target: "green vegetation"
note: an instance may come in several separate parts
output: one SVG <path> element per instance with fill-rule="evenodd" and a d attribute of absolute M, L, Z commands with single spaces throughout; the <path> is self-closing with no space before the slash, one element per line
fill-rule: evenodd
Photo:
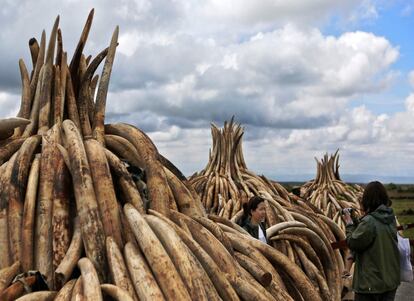
<path fill-rule="evenodd" d="M 279 182 L 279 184 L 280 184 L 289 192 L 293 192 L 291 191 L 295 188 L 297 188 L 305 184 L 305 182 Z"/>
<path fill-rule="evenodd" d="M 392 190 L 396 190 L 397 189 L 397 185 L 393 183 L 390 183 L 386 185 L 386 187 L 388 191 Z"/>
<path fill-rule="evenodd" d="M 400 224 L 403 224 L 414 223 L 414 214 L 412 213 L 414 210 L 414 195 L 412 198 L 408 198 L 398 199 L 392 198 L 393 204 L 392 203 L 392 208 L 393 208 Z M 411 239 L 414 239 L 414 228 L 404 230 L 403 235 Z"/>

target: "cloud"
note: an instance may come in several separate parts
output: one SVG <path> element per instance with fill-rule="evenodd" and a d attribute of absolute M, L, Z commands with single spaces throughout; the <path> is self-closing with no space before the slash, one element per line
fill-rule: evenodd
<path fill-rule="evenodd" d="M 245 155 L 249 168 L 271 175 L 286 174 L 312 174 L 315 169 L 313 158 L 340 148 L 344 158 L 342 162 L 346 172 L 362 173 L 366 171 L 384 173 L 389 169 L 395 173 L 408 173 L 408 168 L 414 161 L 412 154 L 414 101 L 413 93 L 406 97 L 404 110 L 396 113 L 380 112 L 362 102 L 365 96 L 378 96 L 397 83 L 400 74 L 393 64 L 400 59 L 398 45 L 393 45 L 388 38 L 358 30 L 345 30 L 336 36 L 324 34 L 326 27 L 340 23 L 345 27 L 351 22 L 355 29 L 360 22 L 373 21 L 380 16 L 375 1 L 332 1 L 328 0 L 308 1 L 226 1 L 208 0 L 204 1 L 122 0 L 117 2 L 68 0 L 59 2 L 40 0 L 2 3 L 0 23 L 3 29 L 0 33 L 0 116 L 16 115 L 20 101 L 20 78 L 17 59 L 23 58 L 31 70 L 31 60 L 27 42 L 33 35 L 39 39 L 43 27 L 49 33 L 55 17 L 60 13 L 64 47 L 71 57 L 90 8 L 95 7 L 95 16 L 84 53 L 95 55 L 107 46 L 115 26 L 120 25 L 119 44 L 112 73 L 107 104 L 106 122 L 127 122 L 138 126 L 153 138 L 161 152 L 188 174 L 205 166 L 211 144 L 210 122 L 221 125 L 232 116 L 245 127 L 244 144 Z M 388 162 L 391 153 L 400 155 L 392 164 Z M 414 87 L 414 76 L 412 71 L 409 75 L 410 84 Z"/>
<path fill-rule="evenodd" d="M 401 11 L 401 15 L 404 17 L 408 17 L 411 16 L 414 10 L 414 5 L 411 3 L 407 4 L 406 4 Z"/>
<path fill-rule="evenodd" d="M 20 105 L 20 95 L 12 94 L 5 92 L 1 92 L 0 90 L 0 102 L 1 114 L 2 118 L 5 117 L 10 117 L 15 116 L 16 112 L 17 112 Z"/>
<path fill-rule="evenodd" d="M 192 26 L 188 30 L 194 29 L 203 34 L 210 34 L 213 32 L 220 32 L 228 37 L 238 39 L 234 32 L 229 32 L 225 29 L 231 28 L 239 32 L 250 33 L 261 31 L 270 31 L 287 23 L 294 23 L 300 26 L 316 26 L 321 25 L 329 20 L 334 16 L 341 16 L 345 19 L 352 12 L 354 8 L 359 6 L 360 1 L 356 0 L 344 1 L 345 0 L 333 1 L 326 0 L 310 1 L 302 1 L 298 0 L 286 1 L 278 1 L 266 0 L 260 1 L 238 0 L 223 1 L 211 0 L 206 0 L 201 4 L 195 0 L 196 5 L 189 5 L 188 13 L 187 17 Z M 209 26 L 204 26 L 204 24 L 209 24 Z"/>
<path fill-rule="evenodd" d="M 408 78 L 409 83 L 413 89 L 414 87 L 414 70 L 410 72 L 409 71 Z"/>
<path fill-rule="evenodd" d="M 377 7 L 377 6 L 374 0 L 363 0 L 362 2 L 361 0 L 359 6 L 349 14 L 348 21 L 352 23 L 356 24 L 360 22 L 370 22 L 375 19 L 379 18 L 379 13 Z"/>
<path fill-rule="evenodd" d="M 168 43 L 153 43 L 153 39 L 143 41 L 133 54 L 126 56 L 121 53 L 118 57 L 118 73 L 113 76 L 116 81 L 112 96 L 116 99 L 110 109 L 127 115 L 139 110 L 151 112 L 164 118 L 167 124 L 188 127 L 197 127 L 230 118 L 234 114 L 242 124 L 258 126 L 285 128 L 318 128 L 337 122 L 341 111 L 346 107 L 350 100 L 361 94 L 375 92 L 385 89 L 393 79 L 391 65 L 398 57 L 398 50 L 385 39 L 366 32 L 350 32 L 337 37 L 325 36 L 317 29 L 303 30 L 291 25 L 287 25 L 272 32 L 257 34 L 250 39 L 238 44 L 218 45 L 186 35 L 177 35 L 168 39 Z"/>

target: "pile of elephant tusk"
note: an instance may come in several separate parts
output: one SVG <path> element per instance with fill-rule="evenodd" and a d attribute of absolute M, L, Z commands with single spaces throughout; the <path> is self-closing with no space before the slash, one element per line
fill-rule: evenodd
<path fill-rule="evenodd" d="M 55 22 L 46 48 L 46 33 L 42 33 L 40 44 L 34 38 L 29 41 L 33 70 L 29 73 L 23 60 L 19 62 L 22 84 L 22 100 L 18 117 L 0 120 L 0 300 L 299 300 L 341 300 L 343 258 L 329 243 L 343 237 L 341 229 L 328 219 L 321 218 L 314 206 L 288 192 L 278 183 L 256 175 L 247 169 L 241 149 L 242 128 L 230 121 L 221 132 L 213 125 L 213 150 L 205 170 L 189 180 L 166 158 L 161 155 L 149 137 L 136 127 L 123 123 L 105 124 L 106 101 L 110 77 L 118 43 L 118 27 L 113 33 L 109 46 L 94 57 L 83 54 L 95 10 L 91 10 L 70 63 L 65 50 L 58 17 Z M 261 195 L 266 199 L 269 245 L 252 238 L 234 222 L 240 217 L 241 204 L 253 195 Z M 104 62 L 101 76 L 95 74 L 100 62 Z"/>
<path fill-rule="evenodd" d="M 226 122 L 221 130 L 213 123 L 211 128 L 213 145 L 209 155 L 207 166 L 201 171 L 194 174 L 189 181 L 199 195 L 200 199 L 211 219 L 217 221 L 224 231 L 230 231 L 227 226 L 243 231 L 236 223 L 240 220 L 243 211 L 242 206 L 251 196 L 258 195 L 265 199 L 266 211 L 266 223 L 269 227 L 266 233 L 272 247 L 288 257 L 292 264 L 296 265 L 314 285 L 323 300 L 340 300 L 341 296 L 342 282 L 340 275 L 343 271 L 345 259 L 348 251 L 331 250 L 330 242 L 345 239 L 345 234 L 342 229 L 306 198 L 301 198 L 287 191 L 282 185 L 263 176 L 258 176 L 247 168 L 243 155 L 242 146 L 242 137 L 245 130 L 233 120 Z M 277 269 L 288 292 L 296 301 L 302 297 L 293 290 L 294 285 L 281 269 Z"/>
<path fill-rule="evenodd" d="M 263 176 L 259 177 L 254 173 L 248 170 L 244 158 L 242 148 L 242 137 L 244 133 L 244 129 L 238 124 L 234 123 L 234 118 L 229 122 L 225 122 L 223 129 L 219 129 L 216 125 L 212 124 L 211 129 L 213 142 L 207 165 L 203 170 L 195 174 L 190 177 L 190 182 L 196 191 L 200 196 L 202 202 L 208 213 L 236 221 L 240 216 L 242 212 L 242 204 L 246 202 L 252 195 L 258 195 L 262 192 L 268 194 L 284 203 L 290 203 L 290 199 L 295 196 L 291 194 L 280 184 L 272 181 Z"/>
<path fill-rule="evenodd" d="M 315 158 L 317 165 L 317 171 L 315 179 L 304 184 L 301 188 L 301 197 L 307 200 L 321 211 L 324 215 L 332 220 L 345 232 L 345 223 L 341 213 L 343 208 L 353 208 L 359 217 L 361 213 L 359 202 L 362 197 L 363 189 L 362 187 L 356 184 L 352 185 L 347 184 L 341 180 L 339 173 L 339 155 L 337 150 L 336 153 L 330 156 L 326 154 L 320 161 Z"/>

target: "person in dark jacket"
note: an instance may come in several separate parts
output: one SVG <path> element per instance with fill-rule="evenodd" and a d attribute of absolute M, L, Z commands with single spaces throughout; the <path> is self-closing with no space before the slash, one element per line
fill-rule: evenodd
<path fill-rule="evenodd" d="M 265 206 L 264 199 L 259 196 L 252 196 L 247 203 L 243 204 L 243 215 L 240 222 L 240 226 L 244 228 L 249 234 L 255 238 L 260 240 L 265 243 L 267 243 L 266 235 L 265 220 L 266 211 Z"/>
<path fill-rule="evenodd" d="M 398 246 L 396 223 L 396 219 L 392 209 L 388 207 L 391 204 L 385 188 L 379 181 L 375 181 L 368 184 L 364 191 L 361 203 L 361 207 L 365 214 L 358 223 L 352 219 L 349 212 L 345 212 L 344 216 L 346 224 L 346 231 L 347 243 L 355 257 L 355 266 L 352 286 L 355 293 L 355 301 L 375 300 L 376 301 L 390 301 L 394 300 L 396 291 L 400 283 L 400 262 Z"/>

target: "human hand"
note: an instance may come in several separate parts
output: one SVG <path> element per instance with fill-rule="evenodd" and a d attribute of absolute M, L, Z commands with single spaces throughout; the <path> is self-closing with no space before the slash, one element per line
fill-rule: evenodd
<path fill-rule="evenodd" d="M 347 226 L 348 225 L 353 224 L 353 220 L 352 220 L 350 208 L 346 208 L 342 209 L 342 212 L 343 218 Z"/>

